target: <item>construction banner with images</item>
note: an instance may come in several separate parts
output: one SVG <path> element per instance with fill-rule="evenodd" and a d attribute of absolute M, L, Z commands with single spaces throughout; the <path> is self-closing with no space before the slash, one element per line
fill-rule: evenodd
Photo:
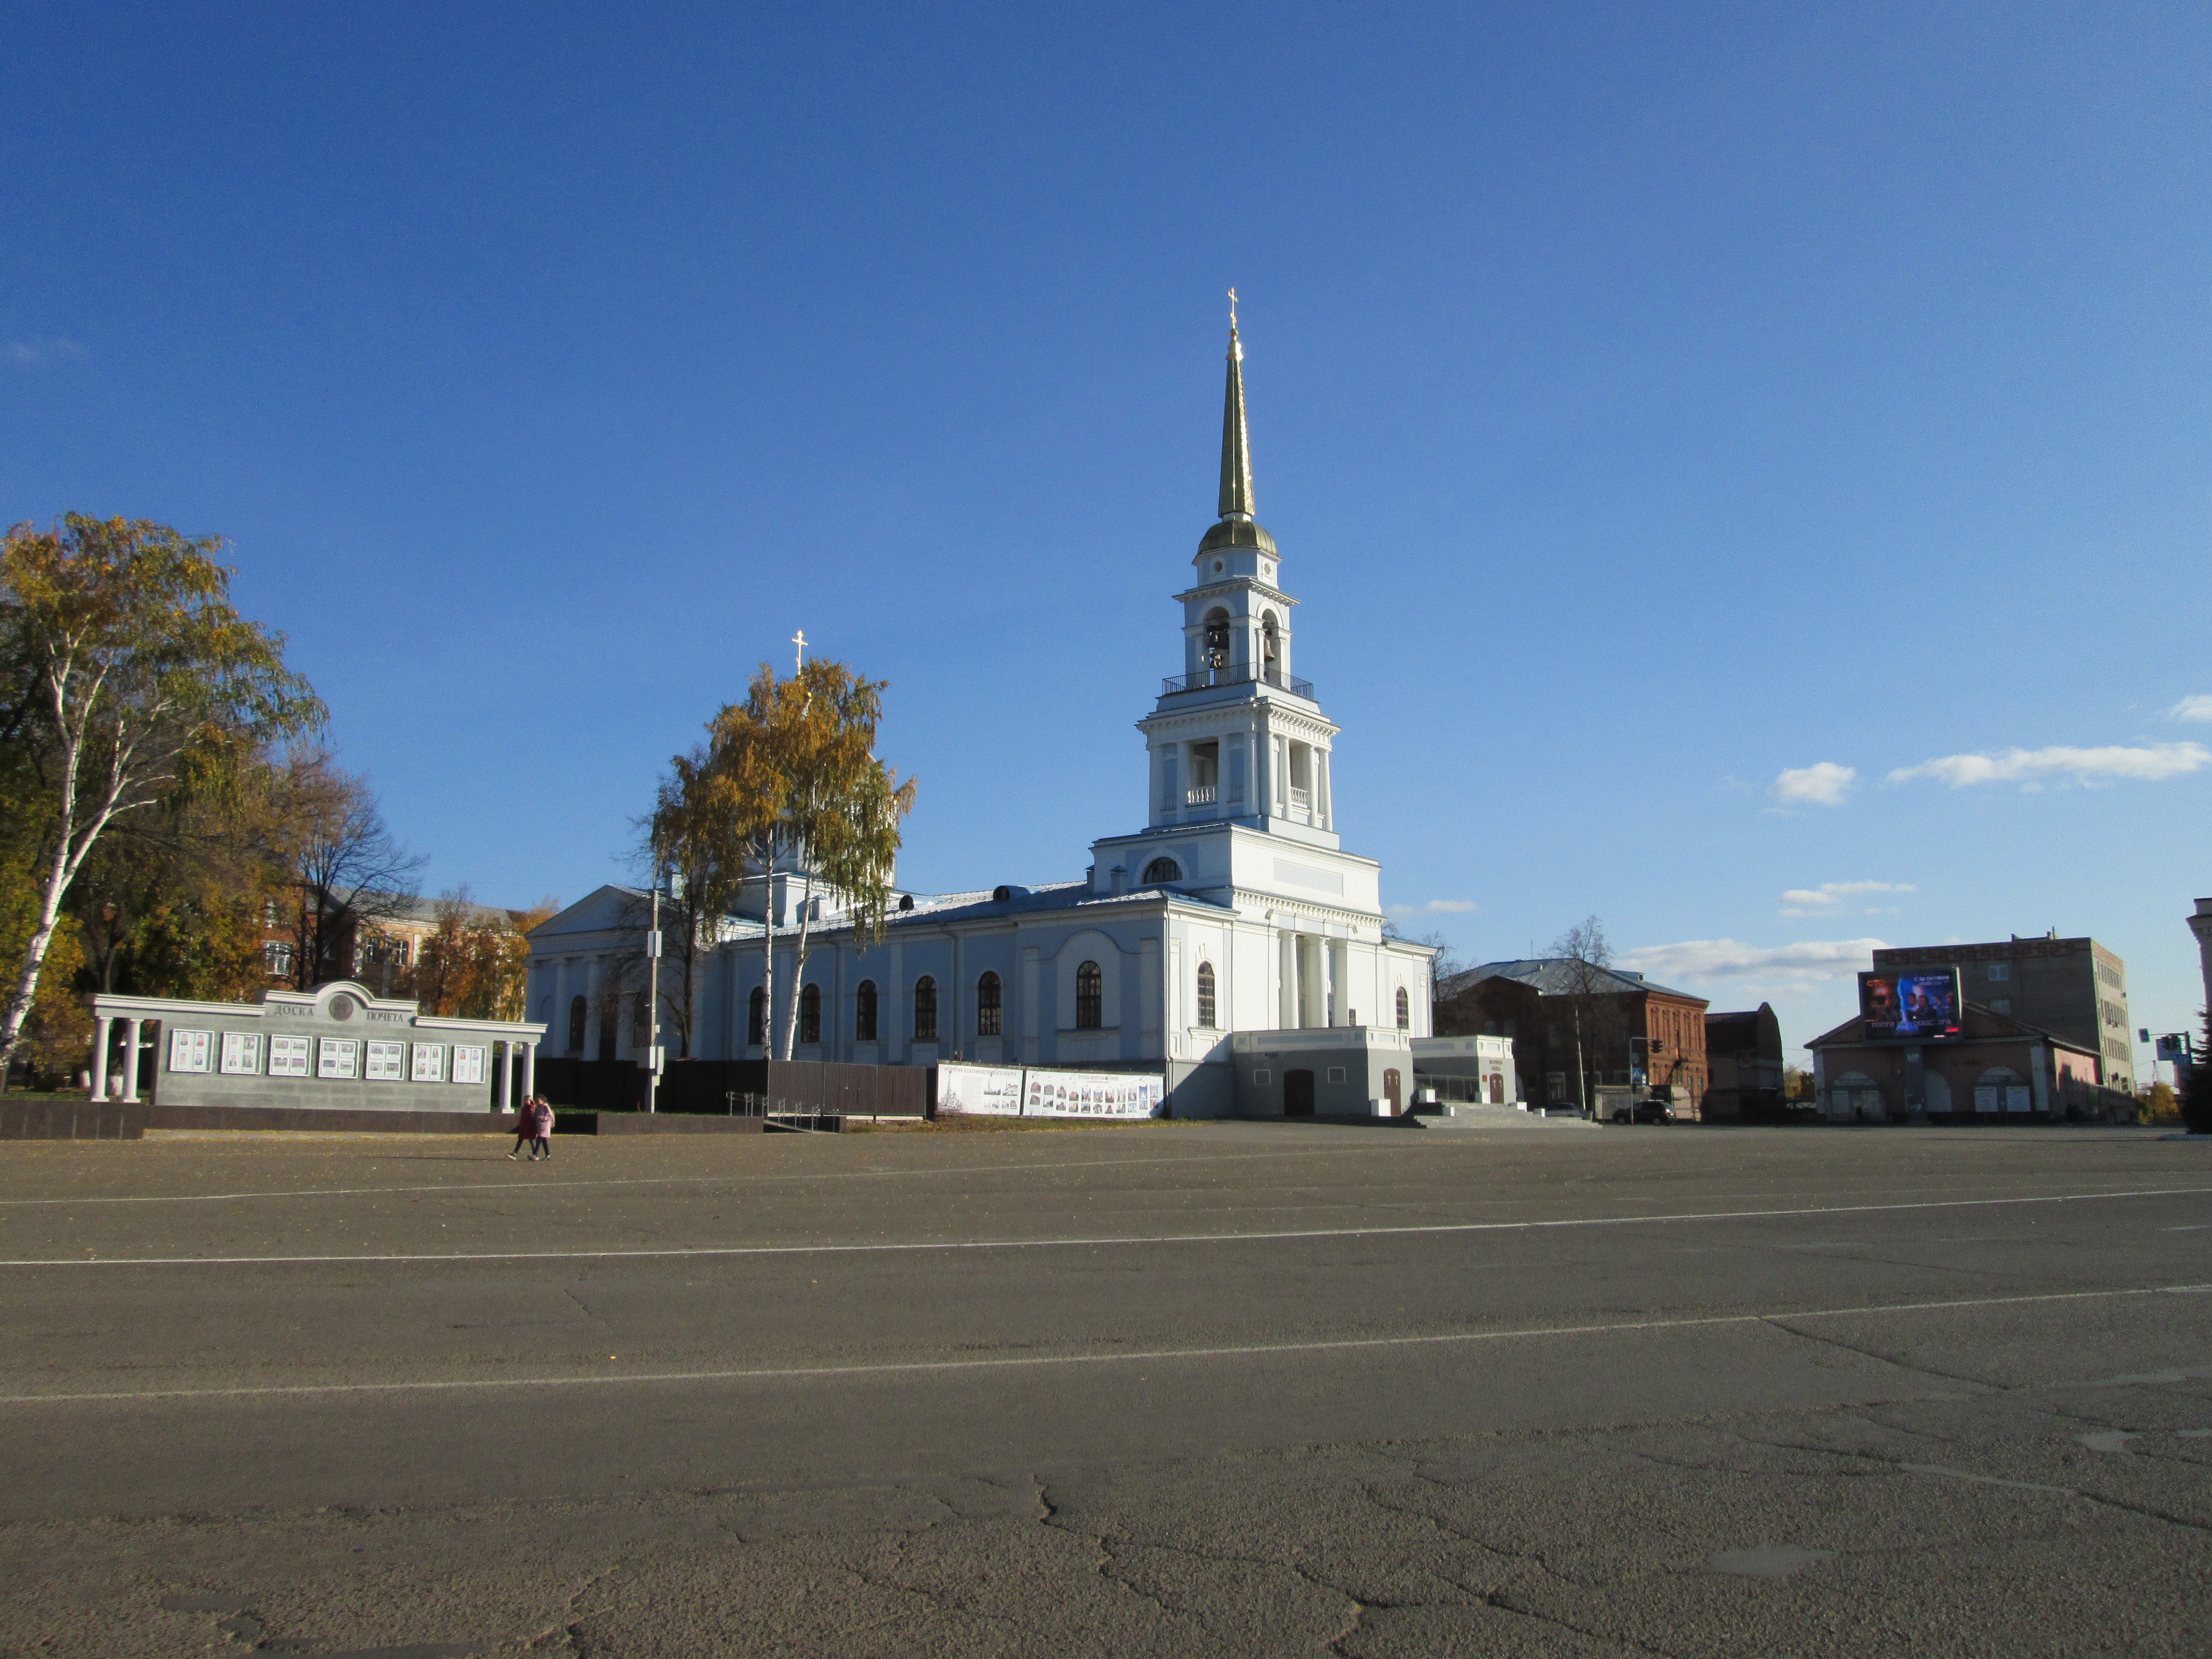
<path fill-rule="evenodd" d="M 936 1068 L 936 1110 L 980 1115 L 1019 1115 L 1023 1109 L 1023 1071 L 1018 1067 L 998 1067 L 957 1062 L 940 1062 Z"/>
<path fill-rule="evenodd" d="M 1119 1073 L 1093 1073 L 1030 1069 L 1024 1073 L 1024 1115 L 1139 1119 L 1159 1116 L 1163 1110 L 1164 1079 L 1158 1075 Z"/>

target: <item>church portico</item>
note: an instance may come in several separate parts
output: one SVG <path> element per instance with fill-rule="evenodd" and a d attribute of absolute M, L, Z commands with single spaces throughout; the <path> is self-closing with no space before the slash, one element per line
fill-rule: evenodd
<path fill-rule="evenodd" d="M 1293 608 L 1275 540 L 1255 519 L 1240 344 L 1233 320 L 1227 367 L 1219 515 L 1192 559 L 1197 580 L 1178 594 L 1184 672 L 1164 679 L 1152 708 L 1135 723 L 1146 742 L 1146 800 L 1133 831 L 1095 841 L 1081 880 L 899 899 L 878 939 L 863 945 L 834 894 L 822 894 L 803 970 L 796 950 L 799 872 L 751 884 L 695 977 L 694 1056 L 707 1059 L 761 1059 L 795 1010 L 796 1058 L 913 1066 L 945 1060 L 1164 1072 L 1170 1109 L 1180 1115 L 1269 1115 L 1393 1098 L 1389 1083 L 1412 1074 L 1396 1058 L 1413 1037 L 1428 1036 L 1430 949 L 1388 936 L 1376 861 L 1342 850 L 1330 777 L 1336 726 L 1324 715 L 1313 684 L 1291 674 Z M 584 994 L 587 1045 L 610 997 L 580 982 L 622 989 L 623 951 L 639 948 L 611 918 L 641 910 L 642 895 L 607 888 L 532 932 L 531 1012 L 551 1018 Z M 1314 1078 L 1255 1084 L 1240 1055 L 1248 1038 L 1328 1059 Z M 763 942 L 772 903 L 777 927 L 772 994 Z"/>

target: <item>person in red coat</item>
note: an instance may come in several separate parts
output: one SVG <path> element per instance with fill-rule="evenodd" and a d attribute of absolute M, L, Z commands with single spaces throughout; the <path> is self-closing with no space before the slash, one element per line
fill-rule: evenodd
<path fill-rule="evenodd" d="M 517 1135 L 516 1148 L 507 1155 L 511 1160 L 516 1159 L 526 1143 L 531 1148 L 530 1161 L 550 1158 L 550 1137 L 553 1128 L 553 1109 L 542 1097 L 532 1097 L 524 1102 L 519 1111 L 515 1127 Z"/>

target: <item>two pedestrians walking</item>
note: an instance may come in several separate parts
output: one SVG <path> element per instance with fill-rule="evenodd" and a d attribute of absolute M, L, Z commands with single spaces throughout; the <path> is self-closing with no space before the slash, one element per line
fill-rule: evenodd
<path fill-rule="evenodd" d="M 533 1096 L 525 1100 L 519 1110 L 515 1127 L 517 1137 L 515 1148 L 507 1155 L 510 1160 L 517 1159 L 526 1144 L 530 1148 L 530 1161 L 550 1158 L 550 1137 L 553 1129 L 553 1109 L 544 1097 Z"/>

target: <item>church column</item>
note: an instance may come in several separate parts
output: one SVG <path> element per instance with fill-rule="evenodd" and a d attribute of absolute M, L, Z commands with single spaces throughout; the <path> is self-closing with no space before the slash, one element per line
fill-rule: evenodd
<path fill-rule="evenodd" d="M 1181 1054 L 1180 1037 L 1188 1027 L 1188 1018 L 1184 1015 L 1182 939 L 1170 931 L 1161 970 L 1160 1023 L 1164 1035 L 1164 1055 L 1175 1059 Z"/>
<path fill-rule="evenodd" d="M 1022 948 L 1021 1014 L 1022 1047 L 1017 1059 L 1026 1063 L 1036 1064 L 1040 1059 L 1039 1037 L 1040 950 L 1036 945 L 1027 945 Z"/>
<path fill-rule="evenodd" d="M 1314 803 L 1316 826 L 1325 830 L 1333 829 L 1333 803 L 1330 771 L 1330 750 L 1317 744 L 1315 748 Z"/>
<path fill-rule="evenodd" d="M 102 1103 L 106 1098 L 109 1056 L 112 1021 L 110 1016 L 100 1016 L 95 1018 L 95 1033 L 92 1055 L 91 1079 L 89 1099 Z"/>
<path fill-rule="evenodd" d="M 1280 1029 L 1290 1029 L 1297 1026 L 1297 970 L 1293 934 L 1287 930 L 1279 930 L 1276 936 L 1278 963 L 1277 1026 Z"/>
<path fill-rule="evenodd" d="M 902 1063 L 908 1057 L 906 1044 L 911 1036 L 913 1015 L 912 988 L 906 984 L 902 969 L 902 937 L 895 931 L 889 940 L 887 995 L 878 996 L 879 1054 L 887 1063 Z"/>
<path fill-rule="evenodd" d="M 1156 1054 L 1164 1055 L 1163 1020 L 1166 999 L 1162 976 L 1164 960 L 1158 937 L 1147 935 L 1139 939 L 1138 968 L 1139 1035 L 1133 1046 L 1129 1040 L 1127 1018 L 1123 1019 L 1122 1054 L 1123 1058 L 1148 1058 Z"/>
<path fill-rule="evenodd" d="M 525 1097 L 535 1097 L 534 1066 L 536 1042 L 525 1042 L 522 1048 L 523 1060 L 522 1088 Z"/>
<path fill-rule="evenodd" d="M 504 1112 L 512 1109 L 514 1103 L 513 1079 L 514 1043 L 510 1040 L 497 1040 L 498 1054 L 498 1111 Z"/>
<path fill-rule="evenodd" d="M 1351 988 L 1348 963 L 1344 942 L 1332 938 L 1325 943 L 1328 961 L 1328 984 L 1330 997 L 1328 1023 L 1333 1026 L 1350 1024 L 1348 1004 Z"/>

